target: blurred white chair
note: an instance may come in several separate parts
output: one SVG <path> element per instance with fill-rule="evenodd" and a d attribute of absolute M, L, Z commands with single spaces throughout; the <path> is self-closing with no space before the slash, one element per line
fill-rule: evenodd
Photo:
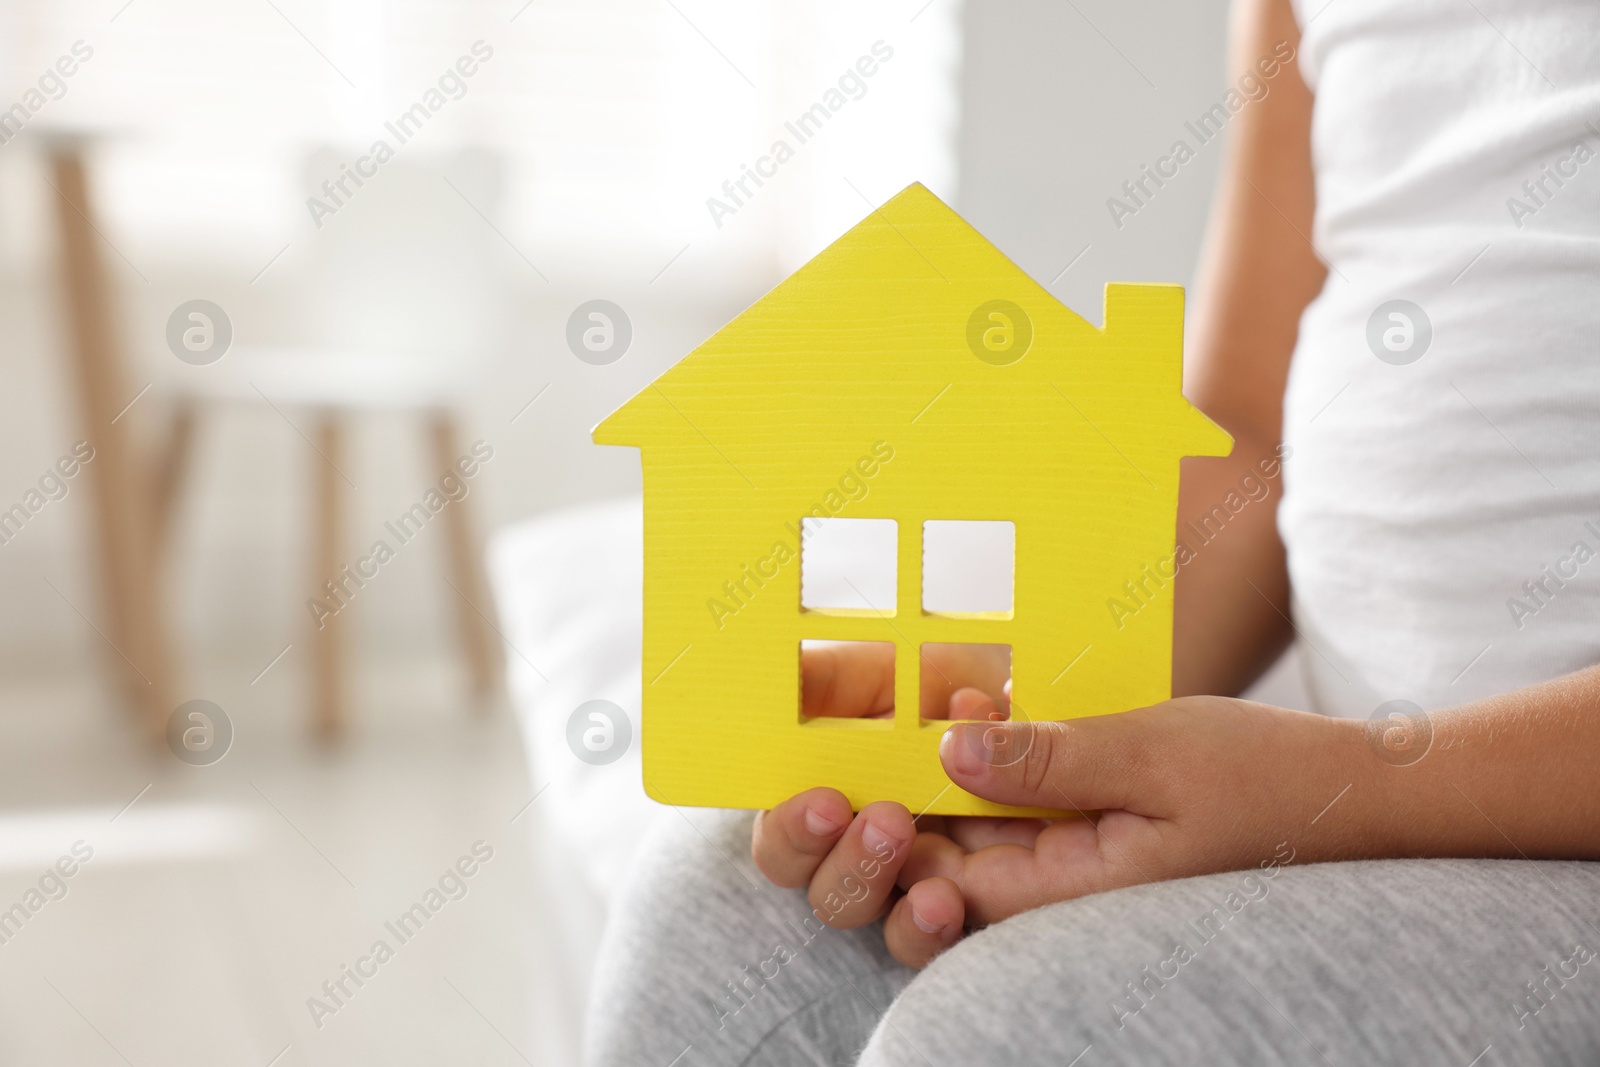
<path fill-rule="evenodd" d="M 214 393 L 308 410 L 315 424 L 311 437 L 322 457 L 317 476 L 313 589 L 338 576 L 346 543 L 345 441 L 349 416 L 368 411 L 407 412 L 426 425 L 436 479 L 463 454 L 453 408 L 502 338 L 507 302 L 496 235 L 477 212 L 492 216 L 502 195 L 498 159 L 485 152 L 468 150 L 428 165 L 406 155 L 385 164 L 328 217 L 312 238 L 304 277 L 306 340 L 297 346 L 241 347 L 227 357 L 229 372 L 212 379 Z M 481 549 L 464 499 L 443 509 L 453 602 L 474 691 L 481 700 L 497 689 L 501 670 L 498 640 L 492 631 Z M 343 620 L 334 616 L 313 632 L 314 722 L 320 735 L 333 736 L 342 731 L 346 701 Z M 304 187 L 315 190 L 328 178 L 340 176 L 344 156 L 325 148 L 310 155 L 304 175 Z"/>
<path fill-rule="evenodd" d="M 292 343 L 257 347 L 235 342 L 204 374 L 186 375 L 162 456 L 141 456 L 124 430 L 107 435 L 114 459 L 99 464 L 102 486 L 102 543 L 113 615 L 128 620 L 113 627 L 143 662 L 162 676 L 161 694 L 142 693 L 153 730 L 165 726 L 173 684 L 159 557 L 197 415 L 229 401 L 301 410 L 310 416 L 308 437 L 320 455 L 315 481 L 312 590 L 339 579 L 345 553 L 347 433 L 351 416 L 372 411 L 408 413 L 426 431 L 436 480 L 463 455 L 455 410 L 463 388 L 501 340 L 505 306 L 495 234 L 476 211 L 492 214 L 500 193 L 497 161 L 486 153 L 464 152 L 430 167 L 403 157 L 384 164 L 309 239 L 303 261 L 303 335 Z M 86 421 L 93 427 L 109 425 L 112 398 L 127 395 L 120 351 L 106 308 L 106 287 L 79 150 L 64 146 L 56 155 L 68 292 Z M 450 503 L 441 513 L 459 629 L 474 691 L 482 699 L 497 689 L 502 671 L 479 545 L 465 499 Z M 341 734 L 346 722 L 345 618 L 340 612 L 312 629 L 314 729 L 325 739 Z M 307 188 L 340 174 L 341 156 L 323 149 L 307 161 Z"/>

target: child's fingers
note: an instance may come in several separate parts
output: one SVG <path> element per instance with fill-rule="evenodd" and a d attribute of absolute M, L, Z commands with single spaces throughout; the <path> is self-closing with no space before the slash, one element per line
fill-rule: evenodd
<path fill-rule="evenodd" d="M 1010 656 L 1006 646 L 995 645 L 943 644 L 923 644 L 920 656 L 920 703 L 924 718 L 958 717 L 948 713 L 951 696 L 960 689 L 970 687 L 987 694 L 1002 694 L 1010 675 Z"/>
<path fill-rule="evenodd" d="M 791 888 L 807 885 L 820 863 L 851 824 L 852 808 L 843 793 L 829 788 L 813 788 L 783 802 L 770 811 L 758 813 L 752 837 L 752 857 L 759 870 L 776 885 Z"/>
<path fill-rule="evenodd" d="M 956 878 L 967 904 L 967 922 L 985 926 L 1045 904 L 1140 883 L 1161 875 L 1159 838 L 1150 819 L 1124 813 L 1116 813 L 1130 825 L 1120 825 L 1110 841 L 1087 819 L 1066 819 L 1054 822 L 1038 834 L 1032 848 L 1009 843 L 995 845 L 967 854 Z"/>
<path fill-rule="evenodd" d="M 945 834 L 923 830 L 918 833 L 906 862 L 899 872 L 897 881 L 900 888 L 907 890 L 917 882 L 936 877 L 959 878 L 967 852 Z"/>
<path fill-rule="evenodd" d="M 835 928 L 848 929 L 864 925 L 881 915 L 898 873 L 909 854 L 916 832 L 910 813 L 903 805 L 892 802 L 877 802 L 866 806 L 818 867 L 810 883 L 808 898 L 817 917 Z"/>
<path fill-rule="evenodd" d="M 875 642 L 856 642 L 848 644 L 827 644 L 803 648 L 801 656 L 801 711 L 807 716 L 866 717 L 892 711 L 894 704 L 894 648 L 892 644 Z"/>
<path fill-rule="evenodd" d="M 962 817 L 951 819 L 945 834 L 969 853 L 995 844 L 1012 843 L 1031 848 L 1039 834 L 1049 824 L 1048 820 L 1024 818 L 983 817 Z"/>
<path fill-rule="evenodd" d="M 957 785 L 978 796 L 999 803 L 1070 810 L 1124 809 L 1162 815 L 1172 800 L 1169 785 L 1157 771 L 1164 763 L 1160 756 L 1182 750 L 1183 735 L 1166 720 L 1141 709 L 1120 714 L 1081 718 L 1070 721 L 959 723 L 949 728 L 941 738 L 940 758 L 946 772 Z"/>
<path fill-rule="evenodd" d="M 964 922 L 976 926 L 992 924 L 1044 904 L 1171 876 L 1172 869 L 1163 859 L 1172 852 L 1155 820 L 1125 812 L 1109 812 L 1096 823 L 1083 817 L 1050 821 L 1033 833 L 1031 845 L 1015 839 L 1000 826 L 992 829 L 995 840 L 971 851 L 943 834 L 920 833 L 898 875 L 899 886 L 910 891 L 923 882 L 949 880 L 959 888 L 964 903 Z M 953 818 L 950 832 L 958 837 L 966 835 Z M 1032 820 L 995 820 L 1013 822 L 1019 832 Z"/>
<path fill-rule="evenodd" d="M 945 878 L 931 878 L 914 884 L 895 905 L 885 921 L 884 932 L 886 944 L 894 958 L 906 966 L 921 968 L 961 937 L 965 918 L 965 906 L 960 890 L 953 881 Z"/>
<path fill-rule="evenodd" d="M 947 707 L 939 714 L 926 716 L 930 718 L 945 718 L 957 720 L 1001 721 L 1009 718 L 1009 698 L 995 699 L 982 689 L 969 686 L 958 689 L 951 694 Z"/>

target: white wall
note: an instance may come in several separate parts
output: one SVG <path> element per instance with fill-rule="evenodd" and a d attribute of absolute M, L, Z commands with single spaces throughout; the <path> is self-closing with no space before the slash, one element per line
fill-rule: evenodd
<path fill-rule="evenodd" d="M 1102 287 L 1108 281 L 1190 282 L 1220 156 L 1218 141 L 1206 146 L 1134 216 L 1116 227 L 1104 202 L 1185 134 L 1182 126 L 1219 99 L 1224 89 L 1223 50 L 1227 4 L 1219 0 L 1138 4 L 997 0 L 969 6 L 964 16 L 960 207 L 968 219 L 1027 271 L 1088 320 L 1101 322 Z"/>

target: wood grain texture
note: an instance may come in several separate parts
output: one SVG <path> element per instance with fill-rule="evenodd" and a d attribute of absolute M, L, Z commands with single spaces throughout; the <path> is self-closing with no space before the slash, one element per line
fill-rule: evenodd
<path fill-rule="evenodd" d="M 497 692 L 503 671 L 498 642 L 488 618 L 494 604 L 489 594 L 481 544 L 475 532 L 471 507 L 475 506 L 465 496 L 444 508 L 447 561 L 459 633 L 479 714 L 488 713 L 491 697 Z M 462 454 L 457 419 L 452 413 L 439 412 L 431 419 L 430 432 L 435 468 L 442 471 L 452 471 Z"/>
<path fill-rule="evenodd" d="M 314 431 L 316 451 L 314 521 L 312 553 L 314 589 L 327 581 L 339 581 L 342 547 L 346 537 L 346 496 L 337 464 L 343 461 L 345 428 L 337 411 L 321 411 Z M 332 743 L 343 737 L 347 730 L 348 686 L 346 655 L 346 631 L 350 619 L 341 611 L 317 620 L 309 636 L 312 658 L 312 730 L 319 742 Z"/>
<path fill-rule="evenodd" d="M 595 442 L 641 448 L 645 498 L 643 697 L 641 728 L 646 789 L 657 800 L 677 805 L 766 808 L 808 787 L 833 785 L 859 806 L 881 799 L 941 814 L 1017 814 L 953 787 L 937 761 L 937 744 L 948 723 L 919 719 L 917 656 L 924 642 L 1009 643 L 1013 649 L 1013 715 L 1037 721 L 1109 713 L 1157 702 L 1170 696 L 1172 585 L 1179 457 L 1227 454 L 1232 440 L 1181 397 L 1183 293 L 1177 285 L 1108 285 L 1103 330 L 1064 307 L 919 183 L 897 195 L 606 419 L 594 431 Z M 897 606 L 893 613 L 811 611 L 800 606 L 800 522 L 804 516 L 896 519 L 899 528 Z M 921 524 L 928 519 L 1011 520 L 1016 528 L 1014 609 L 1009 618 L 943 616 L 921 607 Z M 805 639 L 886 640 L 896 644 L 896 712 L 892 723 L 801 721 L 798 646 Z M 1002 347 L 1032 329 L 1027 351 L 1013 362 L 968 340 L 974 314 Z M 1021 311 L 993 319 L 979 310 L 1005 300 Z M 1111 611 L 1113 597 L 1138 607 L 1133 613 Z"/>
<path fill-rule="evenodd" d="M 140 389 L 129 379 L 117 335 L 113 289 L 102 246 L 107 242 L 95 223 L 87 171 L 79 146 L 59 148 L 51 161 L 61 248 L 60 263 L 64 309 L 67 314 L 67 347 L 72 359 L 82 432 L 96 454 L 87 468 L 95 517 L 94 538 L 99 564 L 108 643 L 114 654 L 105 657 L 140 714 L 147 736 L 156 744 L 164 742 L 167 720 L 175 707 L 178 682 L 170 621 L 161 529 L 149 461 L 132 425 L 144 413 L 128 408 Z"/>

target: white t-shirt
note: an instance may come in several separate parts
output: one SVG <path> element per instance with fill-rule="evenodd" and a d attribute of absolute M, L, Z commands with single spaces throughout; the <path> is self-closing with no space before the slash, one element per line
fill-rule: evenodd
<path fill-rule="evenodd" d="M 1331 714 L 1365 717 L 1383 702 L 1403 697 L 1429 710 L 1509 690 L 1600 662 L 1600 3 L 1582 0 L 1294 0 L 1302 32 L 1300 66 L 1316 97 L 1313 126 L 1317 203 L 1313 242 L 1331 269 L 1323 290 L 1303 316 L 1285 401 L 1285 438 L 1291 447 L 1278 526 L 1287 545 L 1302 663 L 1315 706 Z"/>

